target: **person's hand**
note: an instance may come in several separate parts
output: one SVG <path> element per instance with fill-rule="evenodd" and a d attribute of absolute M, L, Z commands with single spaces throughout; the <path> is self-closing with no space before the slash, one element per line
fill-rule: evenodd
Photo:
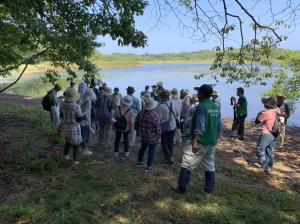
<path fill-rule="evenodd" d="M 193 141 L 192 146 L 192 150 L 194 153 L 199 151 L 201 149 L 200 138 L 198 135 L 195 135 Z"/>

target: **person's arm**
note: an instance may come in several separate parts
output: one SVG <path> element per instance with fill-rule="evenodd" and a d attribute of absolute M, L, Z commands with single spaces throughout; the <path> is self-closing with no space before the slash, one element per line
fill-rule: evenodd
<path fill-rule="evenodd" d="M 262 112 L 264 111 L 260 112 L 257 114 L 256 120 L 255 118 L 255 123 L 258 124 L 263 123 L 266 119 L 265 118 L 265 114 Z"/>
<path fill-rule="evenodd" d="M 218 132 L 218 137 L 219 139 L 222 134 L 223 126 L 223 125 L 221 113 L 220 114 L 219 122 L 218 126 L 218 130 L 217 128 Z"/>
<path fill-rule="evenodd" d="M 193 149 L 200 149 L 200 141 L 201 137 L 205 130 L 205 120 L 206 122 L 204 106 L 200 105 L 196 108 L 195 113 L 196 118 L 195 120 L 196 124 L 195 129 L 193 135 L 194 135 L 193 142 Z"/>
<path fill-rule="evenodd" d="M 157 115 L 158 116 L 154 116 L 156 117 L 155 122 L 156 128 L 157 136 L 161 136 L 162 132 L 161 134 L 160 120 L 159 116 Z"/>

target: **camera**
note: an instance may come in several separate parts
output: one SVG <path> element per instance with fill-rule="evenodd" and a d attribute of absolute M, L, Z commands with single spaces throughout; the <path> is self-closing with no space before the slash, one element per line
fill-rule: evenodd
<path fill-rule="evenodd" d="M 233 105 L 236 103 L 236 99 L 233 95 L 230 99 L 230 104 Z"/>

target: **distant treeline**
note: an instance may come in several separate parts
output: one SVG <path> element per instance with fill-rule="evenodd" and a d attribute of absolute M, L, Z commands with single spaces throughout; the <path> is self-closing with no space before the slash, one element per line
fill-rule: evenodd
<path fill-rule="evenodd" d="M 101 61 L 108 62 L 118 61 L 125 62 L 152 62 L 175 61 L 191 61 L 198 62 L 196 61 L 203 62 L 213 62 L 215 55 L 215 51 L 209 50 L 203 50 L 199 51 L 189 52 L 173 53 L 151 54 L 144 54 L 140 55 L 136 54 L 126 54 L 114 53 L 109 55 L 103 54 L 98 51 L 92 56 L 92 61 L 97 64 L 97 62 Z M 291 50 L 279 48 L 273 48 L 271 55 L 272 60 L 279 60 L 283 58 L 286 53 L 290 52 Z M 300 56 L 300 51 L 295 51 Z"/>

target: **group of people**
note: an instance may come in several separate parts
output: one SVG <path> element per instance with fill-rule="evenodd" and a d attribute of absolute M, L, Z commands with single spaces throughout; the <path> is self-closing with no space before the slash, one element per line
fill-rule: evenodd
<path fill-rule="evenodd" d="M 57 93 L 62 89 L 58 84 L 44 96 L 43 103 L 48 99 L 51 119 L 65 138 L 64 154 L 66 159 L 71 159 L 68 149 L 73 148 L 73 159 L 75 163 L 79 163 L 77 159 L 78 152 L 81 148 L 83 155 L 93 155 L 88 148 L 90 135 L 98 130 L 99 144 L 105 148 L 112 145 L 112 131 L 115 131 L 114 144 L 114 158 L 119 156 L 121 139 L 123 136 L 124 148 L 124 156 L 129 157 L 130 146 L 136 144 L 138 136 L 140 143 L 140 147 L 137 157 L 137 165 L 148 171 L 152 170 L 154 155 L 158 144 L 160 143 L 164 154 L 165 164 L 173 165 L 173 158 L 174 144 L 184 141 L 188 144 L 183 145 L 183 155 L 178 183 L 171 188 L 175 191 L 182 193 L 186 191 L 192 171 L 201 163 L 205 171 L 205 178 L 204 191 L 209 193 L 213 191 L 215 186 L 215 146 L 222 130 L 221 111 L 221 105 L 218 92 L 209 85 L 205 84 L 194 88 L 198 93 L 190 96 L 189 90 L 184 89 L 180 91 L 175 88 L 169 91 L 163 85 L 161 81 L 151 87 L 147 85 L 137 98 L 135 94 L 135 89 L 132 85 L 127 87 L 125 96 L 121 96 L 119 88 L 111 89 L 105 82 L 100 86 L 95 79 L 89 84 L 83 81 L 77 89 L 73 80 L 62 96 L 58 97 Z M 284 95 L 276 97 L 263 98 L 262 101 L 265 106 L 266 110 L 259 113 L 255 121 L 258 124 L 262 124 L 262 129 L 256 152 L 261 166 L 266 170 L 272 168 L 275 147 L 279 137 L 281 145 L 285 139 L 281 137 L 289 114 L 288 108 L 284 102 Z M 247 116 L 247 102 L 243 88 L 237 88 L 238 100 L 232 99 L 235 114 L 232 129 L 232 137 L 244 141 L 244 123 Z M 275 131 L 278 117 L 283 119 L 278 119 L 281 124 L 280 129 Z M 147 162 L 144 158 L 148 148 Z"/>

